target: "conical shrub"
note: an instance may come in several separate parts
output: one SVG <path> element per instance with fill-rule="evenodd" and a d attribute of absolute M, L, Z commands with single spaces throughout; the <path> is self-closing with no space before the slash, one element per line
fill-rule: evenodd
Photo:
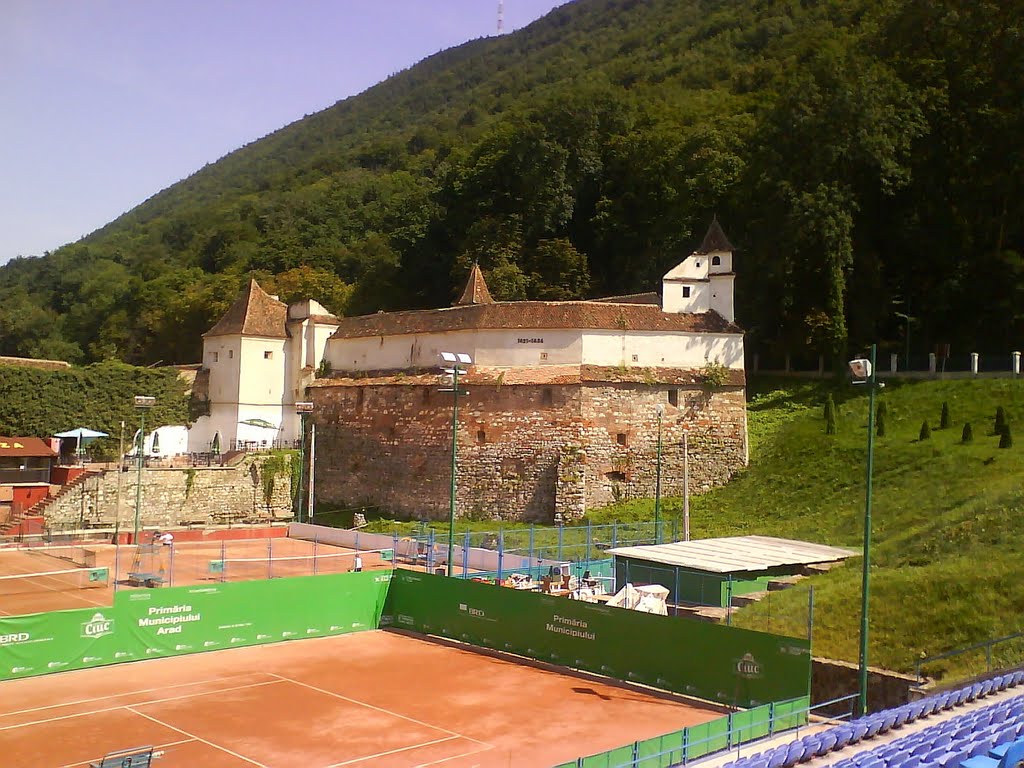
<path fill-rule="evenodd" d="M 926 419 L 922 424 L 919 435 L 919 440 L 923 441 L 931 438 L 931 430 L 929 424 Z"/>
<path fill-rule="evenodd" d="M 1004 406 L 998 406 L 996 410 L 994 424 L 994 433 L 1001 435 L 1003 429 L 1007 423 Z"/>
<path fill-rule="evenodd" d="M 963 444 L 968 444 L 973 442 L 973 432 L 972 427 L 970 422 L 965 422 L 962 433 L 961 442 Z"/>
<path fill-rule="evenodd" d="M 1000 435 L 999 448 L 1012 448 L 1013 442 L 1010 426 L 1006 423 Z"/>
<path fill-rule="evenodd" d="M 835 435 L 837 432 L 837 417 L 836 408 L 832 394 L 829 392 L 825 406 L 825 416 L 826 424 L 825 433 L 828 435 Z"/>
<path fill-rule="evenodd" d="M 886 434 L 886 410 L 879 408 L 876 418 L 876 435 L 883 438 Z"/>
<path fill-rule="evenodd" d="M 944 401 L 942 404 L 940 420 L 940 428 L 945 429 L 949 428 L 951 425 L 951 418 L 948 403 Z"/>

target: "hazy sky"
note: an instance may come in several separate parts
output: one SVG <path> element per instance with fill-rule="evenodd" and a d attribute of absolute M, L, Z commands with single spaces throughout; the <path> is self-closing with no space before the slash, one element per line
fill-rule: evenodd
<path fill-rule="evenodd" d="M 362 90 L 440 50 L 496 33 L 497 0 L 0 0 L 0 264 L 17 255 L 39 255 L 92 232 L 157 192 L 241 146 Z M 529 24 L 566 0 L 504 0 L 505 33 Z"/>

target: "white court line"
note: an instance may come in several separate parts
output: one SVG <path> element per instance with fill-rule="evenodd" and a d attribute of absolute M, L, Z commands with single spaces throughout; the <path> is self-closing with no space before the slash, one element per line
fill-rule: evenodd
<path fill-rule="evenodd" d="M 488 744 L 482 748 L 459 754 L 439 759 L 431 762 L 418 764 L 415 768 L 425 768 L 447 762 L 456 759 L 476 754 L 493 749 L 493 746 Z"/>
<path fill-rule="evenodd" d="M 224 677 L 203 680 L 199 681 L 159 686 L 103 696 L 80 699 L 67 702 L 7 712 L 0 712 L 0 718 L 75 705 L 135 695 L 157 691 L 163 691 L 177 688 L 223 682 L 234 679 L 247 677 L 257 674 L 267 674 L 257 672 L 255 673 L 246 673 Z"/>
<path fill-rule="evenodd" d="M 281 681 L 265 681 L 263 682 L 204 692 L 183 695 L 114 706 L 77 713 L 0 727 L 0 732 L 30 726 L 38 725 L 115 711 L 122 709 L 130 709 L 134 706 L 147 706 L 166 702 L 239 690 L 277 684 Z"/>
<path fill-rule="evenodd" d="M 395 717 L 414 723 L 418 725 L 472 741 L 481 745 L 488 744 L 451 730 L 438 726 L 380 707 L 355 699 L 306 683 L 273 673 L 269 672 L 267 674 L 285 681 L 308 688 L 327 695 Z"/>
<path fill-rule="evenodd" d="M 219 745 L 197 736 L 182 729 L 176 727 L 158 719 L 137 711 L 130 706 L 124 708 L 140 716 L 160 725 L 189 737 L 194 740 L 205 744 L 211 747 L 224 752 L 243 761 L 262 768 L 270 768 L 265 765 Z"/>
<path fill-rule="evenodd" d="M 443 738 L 421 743 L 414 744 L 407 746 L 364 756 L 329 765 L 324 768 L 337 768 L 382 757 L 449 741 L 462 737 L 456 736 L 448 736 Z"/>
<path fill-rule="evenodd" d="M 194 742 L 194 738 L 189 738 L 161 744 L 153 746 L 153 758 L 163 757 L 163 753 L 157 751 L 172 747 Z M 91 760 L 81 761 L 76 763 L 63 765 L 61 768 L 79 768 L 81 765 L 87 768 L 95 763 L 97 758 Z"/>

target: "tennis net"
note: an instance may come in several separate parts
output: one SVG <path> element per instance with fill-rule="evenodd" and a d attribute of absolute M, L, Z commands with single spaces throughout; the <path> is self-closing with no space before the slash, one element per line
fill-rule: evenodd
<path fill-rule="evenodd" d="M 366 570 L 394 567 L 393 549 L 382 549 L 357 552 L 329 553 L 280 557 L 236 558 L 210 560 L 208 564 L 209 577 L 219 581 L 257 579 L 351 572 L 357 568 L 356 556 L 360 558 L 359 568 Z"/>
<path fill-rule="evenodd" d="M 90 569 L 75 569 L 0 576 L 0 595 L 37 594 L 52 591 L 69 591 L 73 590 L 106 587 L 109 583 L 109 568 L 92 568 Z"/>
<path fill-rule="evenodd" d="M 82 568 L 94 568 L 96 564 L 96 551 L 77 545 L 56 545 L 38 544 L 26 547 L 22 550 L 33 554 L 71 563 Z"/>

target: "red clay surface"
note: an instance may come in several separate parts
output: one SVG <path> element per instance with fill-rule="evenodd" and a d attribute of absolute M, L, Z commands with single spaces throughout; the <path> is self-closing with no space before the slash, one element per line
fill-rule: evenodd
<path fill-rule="evenodd" d="M 549 766 L 722 716 L 720 712 L 675 699 L 519 664 L 462 649 L 383 631 L 371 632 L 148 661 L 0 683 L 0 761 L 8 768 L 48 766 L 82 767 L 109 751 L 150 744 L 162 752 L 158 768 L 243 768 L 250 765 L 271 768 L 405 768 L 409 766 L 460 768 Z"/>
<path fill-rule="evenodd" d="M 158 554 L 139 563 L 139 570 L 158 572 L 163 568 L 167 586 L 195 585 L 218 580 L 234 581 L 305 575 L 330 573 L 349 572 L 353 567 L 354 550 L 289 538 L 174 542 L 173 551 L 160 548 Z M 109 568 L 110 585 L 80 589 L 69 583 L 67 577 L 36 576 L 14 581 L 0 578 L 0 616 L 112 605 L 115 578 L 119 589 L 132 588 L 124 583 L 134 565 L 135 545 L 86 544 L 87 548 L 95 553 L 96 566 Z M 0 549 L 0 576 L 29 574 L 75 569 L 72 563 L 42 554 L 43 550 L 21 549 Z M 363 569 L 392 568 L 391 562 L 382 560 L 377 553 L 362 553 Z M 223 572 L 211 572 L 211 562 L 227 559 Z"/>

